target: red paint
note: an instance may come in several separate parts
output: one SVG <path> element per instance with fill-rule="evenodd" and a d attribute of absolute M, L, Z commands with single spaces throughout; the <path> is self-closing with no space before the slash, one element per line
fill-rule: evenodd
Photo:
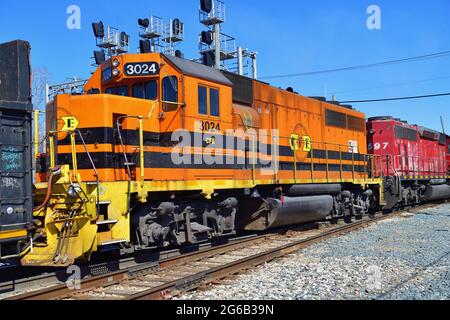
<path fill-rule="evenodd" d="M 380 157 L 375 160 L 375 167 L 378 174 L 381 170 L 384 175 L 392 176 L 397 174 L 404 178 L 413 177 L 445 177 L 450 166 L 448 155 L 447 157 L 448 146 L 443 143 L 443 138 L 440 133 L 435 131 L 414 125 L 407 124 L 391 117 L 386 117 L 377 119 L 369 119 L 367 124 L 368 134 L 368 153 L 376 155 Z"/>
<path fill-rule="evenodd" d="M 447 166 L 448 174 L 450 177 L 450 136 L 447 136 Z"/>

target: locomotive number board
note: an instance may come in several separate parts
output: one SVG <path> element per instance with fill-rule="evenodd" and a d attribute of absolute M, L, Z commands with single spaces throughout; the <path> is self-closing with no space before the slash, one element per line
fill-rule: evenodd
<path fill-rule="evenodd" d="M 129 63 L 124 66 L 125 71 L 124 71 L 126 76 L 134 76 L 132 77 L 141 76 L 150 76 L 159 74 L 160 68 L 158 63 L 154 62 L 144 62 L 140 63 Z"/>

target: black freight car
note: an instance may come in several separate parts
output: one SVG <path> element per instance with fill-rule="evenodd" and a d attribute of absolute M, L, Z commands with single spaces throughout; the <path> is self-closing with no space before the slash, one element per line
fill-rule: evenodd
<path fill-rule="evenodd" d="M 32 194 L 32 172 L 31 125 L 32 115 L 31 92 L 30 47 L 28 42 L 18 40 L 0 45 L 0 259 L 3 261 L 10 258 L 18 257 L 26 244 L 28 236 L 28 229 L 32 220 L 33 203 Z"/>

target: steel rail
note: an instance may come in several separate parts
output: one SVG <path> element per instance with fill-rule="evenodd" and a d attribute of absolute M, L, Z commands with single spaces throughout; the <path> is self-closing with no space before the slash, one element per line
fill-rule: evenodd
<path fill-rule="evenodd" d="M 365 216 L 358 220 L 353 219 L 349 224 L 336 226 L 330 225 L 326 229 L 320 228 L 321 223 L 316 224 L 316 229 L 309 229 L 302 226 L 295 228 L 280 229 L 267 234 L 247 237 L 234 242 L 166 259 L 153 263 L 146 263 L 103 275 L 82 280 L 79 287 L 74 290 L 64 284 L 7 298 L 6 300 L 89 300 L 100 299 L 123 300 L 164 300 L 228 277 L 290 254 L 316 243 L 361 229 L 384 220 L 393 218 L 408 212 L 412 213 L 444 203 L 438 202 L 403 209 L 390 214 L 383 214 L 379 212 L 371 216 Z M 220 261 L 229 257 L 239 257 L 231 261 Z M 293 237 L 291 233 L 299 233 L 300 237 Z M 260 252 L 255 252 L 259 247 L 264 249 Z M 113 289 L 119 287 L 124 289 Z"/>
<path fill-rule="evenodd" d="M 192 247 L 184 247 L 177 249 L 160 250 L 156 251 L 151 249 L 143 251 L 137 251 L 132 254 L 128 254 L 114 260 L 103 258 L 85 265 L 78 265 L 82 271 L 83 277 L 98 277 L 102 275 L 137 268 L 141 265 L 157 264 L 159 261 L 163 261 L 171 259 L 196 252 L 200 252 L 211 248 L 219 246 L 218 242 L 206 242 Z M 14 277 L 0 279 L 0 300 L 4 299 L 8 299 L 14 295 L 14 289 L 21 292 L 38 290 L 44 286 L 49 287 L 55 287 L 62 284 L 62 280 L 70 276 L 66 273 L 66 269 L 56 270 L 53 268 L 32 268 L 33 274 L 28 276 L 18 267 L 13 267 L 2 270 L 14 274 L 16 273 L 21 275 Z M 225 240 L 229 244 L 235 243 L 239 241 L 256 237 L 256 233 L 243 236 L 226 238 Z M 111 270 L 111 262 L 113 266 L 115 270 Z"/>
<path fill-rule="evenodd" d="M 253 237 L 236 240 L 232 243 L 209 248 L 196 252 L 180 255 L 172 258 L 168 258 L 154 263 L 151 262 L 135 266 L 118 271 L 82 280 L 80 289 L 75 290 L 77 291 L 89 289 L 101 285 L 109 285 L 118 281 L 129 279 L 131 276 L 145 272 L 150 272 L 153 270 L 158 270 L 180 264 L 186 263 L 197 259 L 216 255 L 221 252 L 226 248 L 232 250 L 266 239 L 270 235 L 262 235 Z M 55 299 L 62 296 L 73 293 L 73 290 L 69 289 L 66 283 L 55 286 L 7 298 L 4 300 L 48 300 Z"/>

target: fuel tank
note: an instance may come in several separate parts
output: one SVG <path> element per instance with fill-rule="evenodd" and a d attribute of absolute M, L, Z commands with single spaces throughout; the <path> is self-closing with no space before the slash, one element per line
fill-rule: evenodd
<path fill-rule="evenodd" d="M 446 185 L 433 185 L 428 187 L 427 190 L 424 195 L 424 200 L 426 201 L 430 201 L 441 200 L 450 199 L 450 186 L 445 184 Z"/>
<path fill-rule="evenodd" d="M 342 189 L 341 184 L 307 184 L 303 185 L 295 185 L 289 188 L 286 193 L 289 197 L 300 197 L 304 196 L 325 195 L 337 195 L 341 193 Z"/>
<path fill-rule="evenodd" d="M 306 223 L 320 221 L 330 215 L 333 207 L 333 197 L 329 195 L 322 195 L 320 196 L 298 197 L 283 197 L 282 200 L 271 198 L 265 199 L 261 204 L 261 206 L 252 213 L 247 211 L 246 218 L 242 219 L 237 223 L 240 230 L 261 231 L 286 226 Z M 242 215 L 242 210 L 239 211 Z"/>
<path fill-rule="evenodd" d="M 430 181 L 430 185 L 442 185 L 446 184 L 447 180 L 445 179 L 431 179 Z"/>

